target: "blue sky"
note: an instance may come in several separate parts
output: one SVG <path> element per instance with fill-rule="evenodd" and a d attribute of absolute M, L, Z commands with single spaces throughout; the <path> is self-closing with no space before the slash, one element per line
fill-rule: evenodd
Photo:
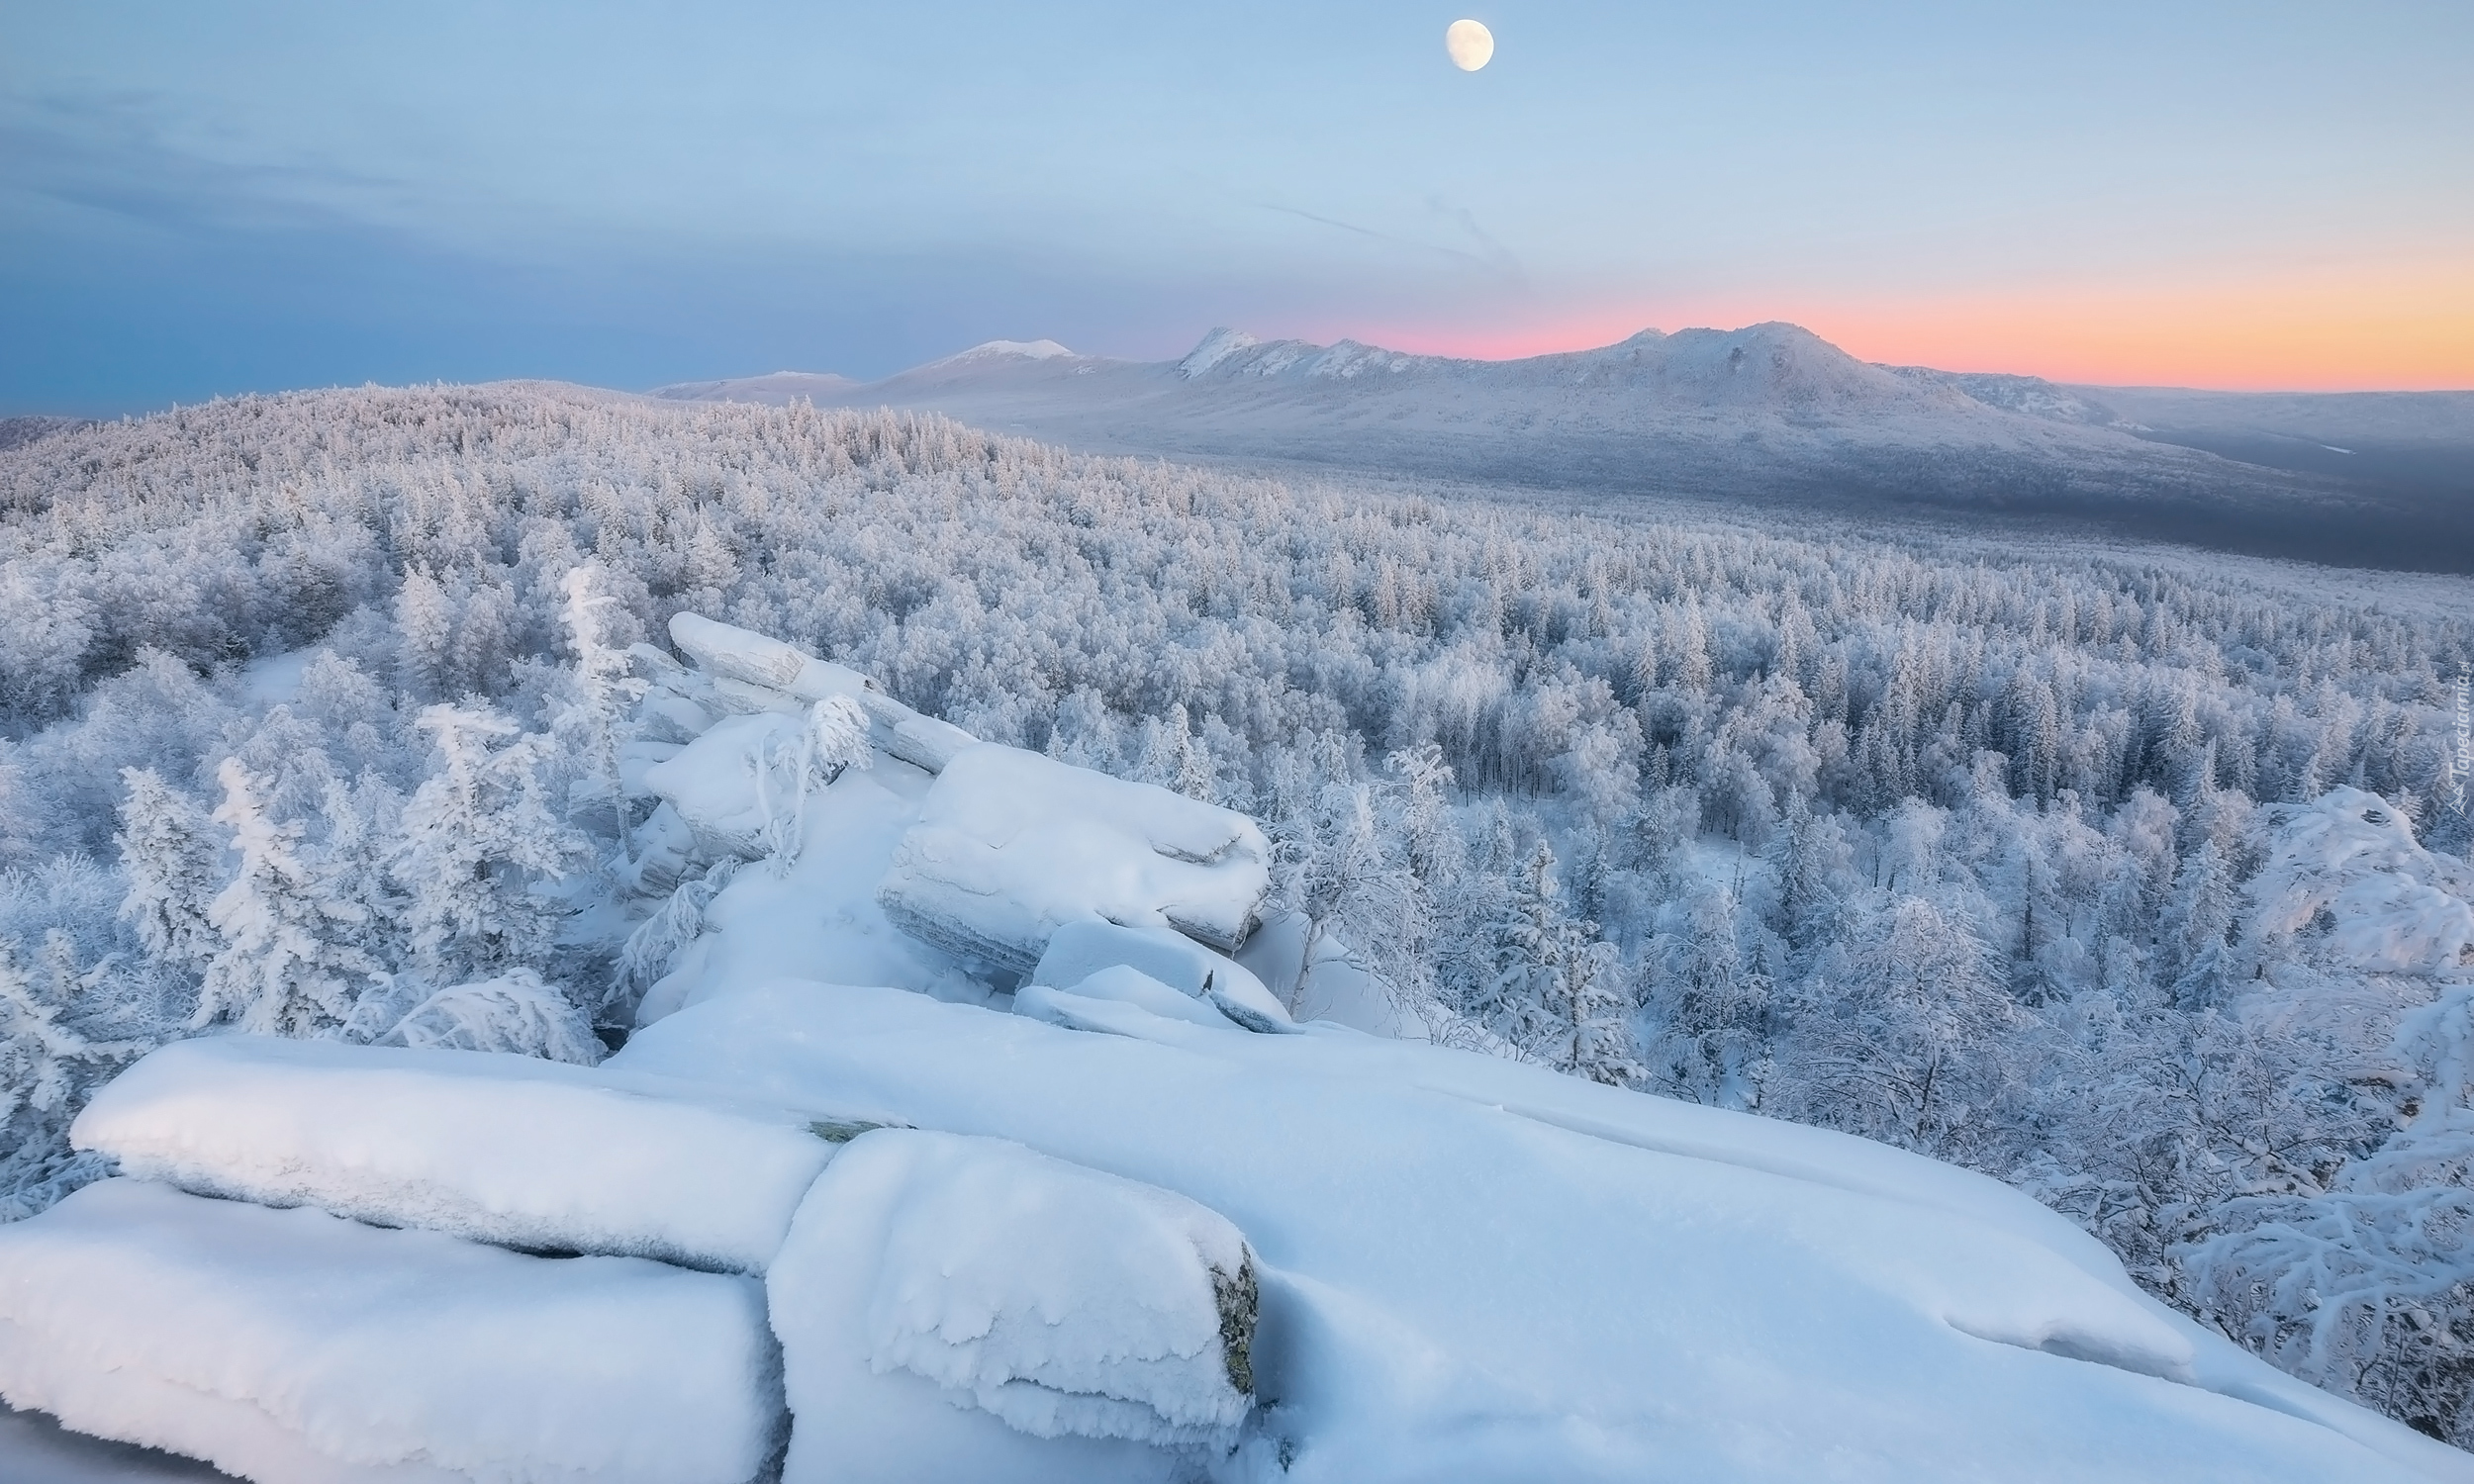
<path fill-rule="evenodd" d="M 1796 319 L 1874 356 L 2141 379 L 2204 379 L 2207 350 L 2277 325 L 2289 383 L 2474 383 L 2474 7 L 2457 0 L 2293 3 L 1494 4 L 1024 5 L 0 3 L 0 411 L 115 412 L 243 390 L 347 382 L 544 375 L 620 386 L 792 367 L 873 376 L 985 338 L 1049 336 L 1092 352 L 1177 354 L 1214 324 L 1488 355 L 1609 340 L 1643 325 Z M 1497 59 L 1476 75 L 1447 64 L 1441 32 L 1463 13 L 1494 28 Z"/>

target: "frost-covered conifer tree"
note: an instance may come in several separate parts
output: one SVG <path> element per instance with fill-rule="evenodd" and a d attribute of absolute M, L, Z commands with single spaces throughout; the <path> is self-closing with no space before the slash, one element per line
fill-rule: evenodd
<path fill-rule="evenodd" d="M 405 958 L 404 900 L 392 878 L 392 863 L 402 836 L 404 799 L 384 779 L 367 772 L 351 785 L 331 774 L 324 782 L 318 809 L 325 830 L 314 862 L 331 894 L 359 906 L 366 913 L 354 942 L 385 970 L 399 969 Z"/>
<path fill-rule="evenodd" d="M 1597 936 L 1596 924 L 1570 916 L 1563 905 L 1551 847 L 1540 839 L 1511 881 L 1505 914 L 1494 924 L 1492 973 L 1475 1017 L 1494 1033 L 1547 1064 L 1596 1080 L 1619 1084 L 1639 1079 L 1641 1068 L 1632 1049 L 1628 1023 L 1630 1004 L 1618 982 L 1614 950 Z"/>
<path fill-rule="evenodd" d="M 144 1047 L 134 1041 L 100 1041 L 76 1028 L 65 1011 L 62 976 L 55 973 L 48 995 L 25 967 L 17 940 L 0 936 L 0 1222 L 33 1213 L 78 1184 L 109 1171 L 96 1160 L 80 1176 L 66 1144 L 66 1127 L 90 1089 Z M 68 991 L 89 990 L 112 968 L 108 963 L 64 980 Z M 53 933 L 50 956 L 56 958 L 65 940 Z"/>
<path fill-rule="evenodd" d="M 1837 883 L 1847 869 L 1850 853 L 1843 830 L 1834 818 L 1812 811 L 1799 796 L 1792 801 L 1787 817 L 1763 851 L 1770 870 L 1772 911 L 1775 930 L 1793 952 L 1804 956 L 1839 934 L 1843 908 Z"/>
<path fill-rule="evenodd" d="M 1401 875 L 1395 944 L 1402 969 L 1395 972 L 1414 997 L 1446 1005 L 1457 998 L 1445 985 L 1472 981 L 1481 970 L 1473 947 L 1483 925 L 1471 921 L 1467 901 L 1472 882 L 1468 845 L 1452 813 L 1453 772 L 1436 744 L 1394 752 L 1385 760 L 1389 778 L 1380 811 L 1397 840 Z"/>
<path fill-rule="evenodd" d="M 1186 706 L 1180 702 L 1173 704 L 1166 721 L 1174 749 L 1174 769 L 1167 786 L 1186 796 L 1205 802 L 1220 802 L 1220 792 L 1210 754 L 1196 742 Z"/>
<path fill-rule="evenodd" d="M 443 586 L 425 568 L 415 566 L 406 572 L 396 598 L 396 625 L 399 649 L 398 685 L 416 698 L 437 695 L 448 686 L 452 655 L 453 613 L 451 602 Z"/>
<path fill-rule="evenodd" d="M 379 964 L 354 942 L 369 920 L 368 908 L 335 895 L 302 856 L 300 826 L 271 818 L 258 795 L 261 785 L 238 759 L 227 759 L 218 772 L 225 795 L 212 817 L 231 831 L 231 848 L 238 858 L 238 872 L 211 904 L 208 918 L 222 941 L 206 967 L 198 1004 L 189 1023 L 192 1030 L 227 1021 L 248 1032 L 301 1037 L 331 1032 L 345 1023 L 359 994 L 379 972 Z"/>
<path fill-rule="evenodd" d="M 540 738 L 521 733 L 515 722 L 487 707 L 435 704 L 422 709 L 417 724 L 433 738 L 434 769 L 403 810 L 403 837 L 391 871 L 406 894 L 405 920 L 412 967 L 424 981 L 439 987 L 545 963 L 563 912 L 532 886 L 567 876 L 583 851 L 581 841 L 548 804 Z"/>
<path fill-rule="evenodd" d="M 2173 999 L 2185 1009 L 2203 1009 L 2220 1003 L 2225 988 L 2232 950 L 2229 939 L 2235 920 L 2235 894 L 2231 876 L 2215 842 L 2204 838 L 2197 849 L 2183 861 L 2159 923 L 2165 968 L 2172 974 Z"/>
<path fill-rule="evenodd" d="M 562 616 L 576 660 L 570 693 L 552 723 L 552 735 L 561 738 L 583 762 L 574 790 L 608 806 L 617 844 L 617 864 L 621 871 L 632 865 L 628 806 L 618 769 L 626 709 L 644 694 L 645 683 L 632 675 L 628 654 L 609 643 L 607 611 L 617 601 L 597 591 L 598 570 L 588 565 L 570 569 L 561 581 Z"/>
<path fill-rule="evenodd" d="M 1738 939 L 1738 902 L 1732 891 L 1705 881 L 1682 904 L 1679 923 L 1653 943 L 1654 974 L 1642 997 L 1648 1078 L 1659 1091 L 1699 1102 L 1737 1109 L 1759 1109 L 1773 1059 L 1776 1010 L 1773 979 L 1747 963 Z"/>
<path fill-rule="evenodd" d="M 153 769 L 128 768 L 121 773 L 128 790 L 120 809 L 121 831 L 114 837 L 128 889 L 118 912 L 129 923 L 146 954 L 184 972 L 199 969 L 217 951 L 221 940 L 209 916 L 217 888 L 222 848 L 203 809 L 185 793 L 170 788 Z"/>
<path fill-rule="evenodd" d="M 36 823 L 29 799 L 24 767 L 17 758 L 18 743 L 6 738 L 0 738 L 0 868 L 16 865 L 24 858 L 31 855 Z"/>

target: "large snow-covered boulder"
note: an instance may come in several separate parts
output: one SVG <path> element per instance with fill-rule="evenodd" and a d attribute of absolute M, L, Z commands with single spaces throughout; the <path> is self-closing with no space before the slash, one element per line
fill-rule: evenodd
<path fill-rule="evenodd" d="M 698 849 L 711 859 L 731 856 L 753 861 L 766 854 L 763 834 L 769 821 L 796 808 L 798 780 L 784 777 L 783 757 L 795 755 L 802 722 L 795 716 L 771 711 L 725 717 L 663 760 L 644 769 L 642 787 L 665 801 L 692 832 Z"/>
<path fill-rule="evenodd" d="M 1194 1001 L 1215 1007 L 1226 1019 L 1254 1030 L 1286 1030 L 1291 1022 L 1287 1009 L 1251 972 L 1233 960 L 1199 945 L 1181 934 L 1125 927 L 1105 920 L 1090 919 L 1065 923 L 1055 931 L 1029 978 L 1029 984 L 1071 990 L 1104 970 L 1122 966 Z"/>
<path fill-rule="evenodd" d="M 1270 848 L 1259 826 L 1245 816 L 1148 785 L 1130 783 L 1013 748 L 982 743 L 956 754 L 929 789 L 916 824 L 905 834 L 877 894 L 896 925 L 943 949 L 1020 974 L 1033 970 L 1060 925 L 1101 919 L 1127 926 L 1176 931 L 1221 950 L 1235 950 L 1253 927 L 1270 888 Z"/>
<path fill-rule="evenodd" d="M 825 1136 L 884 1121 L 861 1112 L 794 1112 L 733 1100 L 711 1085 L 496 1054 L 382 1048 L 225 1035 L 157 1049 L 104 1087 L 73 1125 L 74 1144 L 115 1158 L 123 1171 L 199 1193 L 272 1206 L 309 1206 L 388 1226 L 415 1227 L 526 1250 L 640 1255 L 707 1269 L 761 1273 L 781 1243 L 796 1209 L 839 1147 Z"/>
<path fill-rule="evenodd" d="M 189 1195 L 161 1185 L 118 1178 L 87 1187 L 37 1218 L 0 1228 L 0 1398 L 47 1412 L 77 1432 L 185 1453 L 261 1484 L 743 1484 L 764 1472 L 783 1426 L 777 1359 L 757 1282 L 627 1257 L 537 1258 L 427 1232 L 386 1230 L 308 1209 L 279 1210 Z"/>
<path fill-rule="evenodd" d="M 1063 988 L 1037 982 L 1022 984 L 1013 997 L 1012 1012 L 1072 1029 L 1113 1031 L 1124 1008 L 1220 1031 L 1237 1030 L 1237 1023 L 1207 1003 L 1191 997 L 1127 965 L 1104 967 Z"/>
<path fill-rule="evenodd" d="M 1166 1479 L 1178 1471 L 1173 1449 L 1225 1451 L 1250 1408 L 1256 1279 L 1251 1252 L 1228 1221 L 1171 1192 L 1071 1165 L 1001 1140 L 886 1129 L 858 1137 L 811 1192 L 767 1282 L 794 1422 L 787 1481 L 971 1479 L 975 1484 Z"/>
<path fill-rule="evenodd" d="M 849 668 L 818 659 L 782 640 L 684 611 L 669 623 L 673 642 L 696 664 L 718 708 L 740 713 L 798 712 L 830 696 L 844 696 L 858 703 L 871 722 L 871 743 L 889 755 L 936 773 L 957 753 L 977 741 L 966 731 L 904 705 L 884 694 L 872 680 Z"/>
<path fill-rule="evenodd" d="M 807 799 L 801 846 L 787 872 L 777 860 L 764 869 L 738 870 L 701 909 L 696 929 L 665 959 L 666 969 L 637 1006 L 637 1023 L 648 1024 L 684 1006 L 783 977 L 855 978 L 971 1002 L 985 1002 L 992 990 L 945 952 L 896 927 L 875 894 L 904 834 L 915 821 L 933 778 L 913 766 L 882 760 L 873 769 L 851 769 Z"/>
<path fill-rule="evenodd" d="M 2421 847 L 2405 814 L 2374 793 L 2343 786 L 2307 804 L 2273 806 L 2264 813 L 2266 863 L 2249 884 L 2251 935 L 2292 939 L 2329 966 L 2366 972 L 2427 974 L 2459 968 L 2474 948 L 2474 871 Z"/>
<path fill-rule="evenodd" d="M 873 683 L 856 671 L 815 658 L 786 641 L 689 612 L 679 612 L 668 623 L 672 642 L 700 669 L 716 679 L 724 679 L 787 694 L 806 703 L 832 695 L 856 695 L 874 688 Z"/>
<path fill-rule="evenodd" d="M 2059 1217 L 1996 1182 L 1855 1138 L 1597 1086 L 1536 1067 L 1331 1029 L 1290 1036 L 1239 1036 L 1132 1011 L 1114 1035 L 1091 1035 L 896 991 L 802 983 L 733 993 L 649 1026 L 613 1060 L 639 1070 L 715 1078 L 774 1099 L 832 1092 L 884 1106 L 919 1126 L 1011 1139 L 1061 1159 L 1175 1191 L 1228 1217 L 1261 1256 L 1262 1334 L 1253 1353 L 1263 1413 L 1219 1471 L 1230 1479 L 1378 1484 L 1384 1481 L 1888 1480 L 2474 1480 L 2474 1460 L 2281 1374 L 2142 1295 L 2099 1245 Z"/>

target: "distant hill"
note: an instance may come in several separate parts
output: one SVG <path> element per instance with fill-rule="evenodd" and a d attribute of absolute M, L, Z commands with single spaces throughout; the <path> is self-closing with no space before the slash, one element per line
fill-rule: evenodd
<path fill-rule="evenodd" d="M 1053 341 L 996 341 L 870 383 L 796 373 L 659 388 L 661 398 L 930 409 L 977 424 L 1097 451 L 1297 463 L 1576 490 L 1860 507 L 1880 504 L 2057 516 L 2229 547 L 2377 565 L 2474 571 L 2474 393 L 2279 396 L 2064 386 L 2033 378 L 1872 365 L 1791 324 L 1646 331 L 1604 348 L 1499 361 L 1417 355 L 1345 340 L 1327 346 L 1216 328 L 1180 361 L 1140 362 L 1077 354 Z"/>
<path fill-rule="evenodd" d="M 87 425 L 91 419 L 45 416 L 0 417 L 0 451 L 19 447 L 54 433 Z"/>

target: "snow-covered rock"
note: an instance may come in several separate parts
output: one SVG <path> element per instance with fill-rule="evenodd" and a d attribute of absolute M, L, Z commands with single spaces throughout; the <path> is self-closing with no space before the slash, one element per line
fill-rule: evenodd
<path fill-rule="evenodd" d="M 702 931 L 683 946 L 637 1007 L 637 1023 L 647 1025 L 686 1005 L 783 977 L 853 977 L 973 1003 L 985 1001 L 991 991 L 944 952 L 895 927 L 875 895 L 905 831 L 914 823 L 933 780 L 917 767 L 888 760 L 869 770 L 850 770 L 808 799 L 805 836 L 790 870 L 744 869 L 702 910 Z"/>
<path fill-rule="evenodd" d="M 1270 912 L 1234 957 L 1283 1004 L 1294 1010 L 1295 994 L 1304 973 L 1306 958 L 1315 935 L 1312 919 L 1303 911 L 1290 908 Z"/>
<path fill-rule="evenodd" d="M 792 809 L 797 799 L 775 759 L 795 745 L 801 727 L 797 717 L 769 710 L 730 716 L 716 723 L 673 755 L 643 771 L 643 786 L 665 801 L 692 832 L 699 850 L 712 857 L 729 855 L 753 861 L 765 855 L 762 837 L 765 825 L 775 812 Z"/>
<path fill-rule="evenodd" d="M 275 1210 L 120 1178 L 84 1188 L 38 1218 L 0 1228 L 0 1398 L 50 1413 L 78 1432 L 183 1452 L 264 1484 L 743 1484 L 762 1472 L 782 1428 L 778 1359 L 756 1282 L 627 1257 L 537 1258 L 427 1232 L 385 1230 L 308 1209 Z"/>
<path fill-rule="evenodd" d="M 787 1478 L 968 1478 L 982 1484 L 1018 1479 L 1159 1476 L 1169 1460 L 1125 1441 L 1224 1450 L 1249 1410 L 1256 1275 L 1243 1239 L 1223 1218 L 1165 1191 L 1073 1166 L 1004 1141 L 889 1129 L 860 1136 L 809 1196 L 768 1284 L 795 1420 Z M 1004 1425 L 959 1424 L 954 1407 L 974 1408 Z M 930 1398 L 932 1426 L 913 1420 Z"/>
<path fill-rule="evenodd" d="M 1265 1481 L 1805 1479 L 2474 1479 L 2474 1460 L 2287 1377 L 2141 1295 L 2100 1246 L 2059 1217 L 1991 1180 L 1846 1136 L 1595 1086 L 1533 1067 L 1331 1029 L 1282 1037 L 1230 1035 L 1132 1011 L 1121 1034 L 1089 1035 L 899 992 L 800 983 L 724 996 L 645 1029 L 614 1060 L 637 1069 L 715 1078 L 778 1099 L 833 1090 L 937 1129 L 1012 1139 L 1058 1159 L 1176 1191 L 1229 1217 L 1263 1258 L 1262 1333 L 1254 1353 L 1265 1412 L 1227 1475 Z"/>
<path fill-rule="evenodd" d="M 1144 928 L 1172 929 L 1217 948 L 1235 949 L 1251 930 L 1270 887 L 1269 845 L 1257 824 L 1242 815 L 1148 785 L 1122 781 L 1014 748 L 984 744 L 958 752 L 930 788 L 917 822 L 904 836 L 877 895 L 894 922 L 931 944 L 1018 974 L 1033 970 L 1055 930 L 1067 922 L 1097 919 Z"/>
<path fill-rule="evenodd" d="M 669 627 L 674 642 L 694 661 L 712 697 L 734 714 L 800 714 L 814 702 L 833 696 L 848 696 L 869 718 L 872 744 L 888 754 L 933 773 L 941 770 L 954 754 L 977 741 L 968 732 L 896 701 L 861 673 L 814 657 L 779 639 L 684 611 L 674 616 Z M 659 696 L 648 696 L 647 715 L 657 706 L 677 725 L 677 709 Z"/>
<path fill-rule="evenodd" d="M 1191 999 L 1215 1006 L 1232 1021 L 1252 1029 L 1285 1029 L 1290 1021 L 1288 1010 L 1248 969 L 1226 956 L 1211 951 L 1179 934 L 1130 928 L 1102 920 L 1084 920 L 1065 923 L 1054 932 L 1028 982 L 1072 990 L 1104 970 L 1124 965 Z"/>
<path fill-rule="evenodd" d="M 430 1050 L 416 1051 L 249 1036 L 221 1036 L 173 1044 L 153 1052 L 101 1090 L 73 1126 L 75 1145 L 116 1158 L 122 1171 L 203 1194 L 272 1206 L 311 1206 L 382 1225 L 421 1228 L 522 1249 L 645 1256 L 707 1269 L 761 1273 L 781 1242 L 795 1210 L 837 1148 L 811 1131 L 814 1123 L 884 1122 L 863 1110 L 791 1111 L 733 1100 L 709 1084 L 567 1066 L 517 1056 Z"/>
<path fill-rule="evenodd" d="M 856 696 L 874 688 L 874 683 L 855 671 L 813 657 L 785 641 L 689 612 L 680 612 L 672 617 L 669 628 L 673 642 L 699 668 L 714 679 L 738 682 L 789 695 L 802 702 L 811 702 L 830 695 Z"/>
<path fill-rule="evenodd" d="M 2342 786 L 2304 805 L 2277 805 L 2264 812 L 2266 862 L 2249 885 L 2248 932 L 2255 938 L 2279 937 L 2299 941 L 2312 956 L 2332 967 L 2372 973 L 2430 974 L 2461 967 L 2474 947 L 2474 871 L 2421 847 L 2405 814 L 2377 795 Z"/>
<path fill-rule="evenodd" d="M 1234 1030 L 1237 1024 L 1211 1006 L 1179 991 L 1134 968 L 1118 965 L 1102 968 L 1065 987 L 1034 982 L 1020 986 L 1013 998 L 1013 1012 L 1072 1029 L 1113 1031 L 1117 1017 L 1107 1006 L 1131 1006 L 1145 1013 L 1218 1030 Z"/>

